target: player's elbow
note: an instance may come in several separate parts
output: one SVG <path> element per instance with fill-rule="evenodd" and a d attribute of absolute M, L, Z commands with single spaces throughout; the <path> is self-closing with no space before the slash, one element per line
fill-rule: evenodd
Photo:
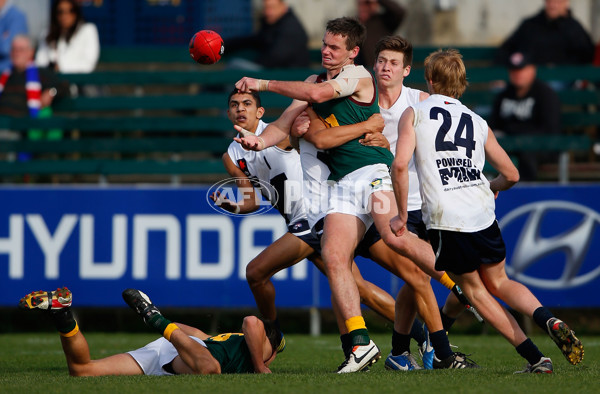
<path fill-rule="evenodd" d="M 395 159 L 392 163 L 391 169 L 391 173 L 392 177 L 395 177 L 408 170 L 408 163 L 405 163 L 397 159 Z"/>
<path fill-rule="evenodd" d="M 322 138 L 318 139 L 314 139 L 314 138 L 309 141 L 310 142 L 315 146 L 316 149 L 323 150 L 332 148 L 332 146 L 326 141 Z"/>
<path fill-rule="evenodd" d="M 517 168 L 513 167 L 511 170 L 504 174 L 506 180 L 511 186 L 519 182 L 520 178 L 520 175 Z"/>
<path fill-rule="evenodd" d="M 196 365 L 192 367 L 194 374 L 201 375 L 221 374 L 221 366 L 216 359 L 213 359 L 208 362 L 207 363 L 204 359 L 201 365 Z"/>
<path fill-rule="evenodd" d="M 329 84 L 323 84 L 325 86 L 314 89 L 309 92 L 308 99 L 309 102 L 318 103 L 322 103 L 331 100 L 334 96 L 335 91 L 333 89 Z"/>

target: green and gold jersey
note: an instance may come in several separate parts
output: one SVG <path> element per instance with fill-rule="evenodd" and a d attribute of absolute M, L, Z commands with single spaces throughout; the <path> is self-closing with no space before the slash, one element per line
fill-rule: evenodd
<path fill-rule="evenodd" d="M 330 174 L 329 179 L 337 181 L 346 175 L 364 166 L 381 163 L 391 166 L 394 156 L 389 150 L 381 147 L 364 146 L 358 142 L 361 137 L 345 143 L 335 148 L 328 150 Z M 370 103 L 359 103 L 351 97 L 343 97 L 320 103 L 313 103 L 312 106 L 316 113 L 325 123 L 329 127 L 355 124 L 365 121 L 372 115 L 379 112 L 377 97 L 377 89 L 375 81 L 372 76 L 375 91 L 373 99 Z M 325 80 L 325 74 L 321 74 L 316 81 L 321 82 Z"/>
<path fill-rule="evenodd" d="M 241 333 L 225 333 L 210 337 L 204 340 L 205 344 L 212 355 L 221 364 L 221 373 L 253 373 L 255 372 L 250 353 L 243 334 Z"/>

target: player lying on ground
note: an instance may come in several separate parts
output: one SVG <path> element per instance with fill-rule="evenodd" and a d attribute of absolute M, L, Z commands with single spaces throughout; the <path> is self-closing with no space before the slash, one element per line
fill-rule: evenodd
<path fill-rule="evenodd" d="M 71 311 L 72 293 L 65 287 L 51 292 L 39 291 L 30 293 L 19 301 L 19 308 L 29 310 L 43 310 L 50 314 L 59 333 L 70 375 L 75 376 L 136 375 L 210 374 L 231 373 L 271 373 L 269 366 L 276 356 L 276 341 L 275 330 L 253 315 L 243 318 L 242 333 L 231 333 L 211 336 L 196 328 L 179 323 L 173 323 L 163 316 L 143 292 L 133 289 L 128 289 L 123 292 L 124 301 L 150 326 L 164 336 L 139 349 L 95 360 L 91 359 L 88 344 Z"/>

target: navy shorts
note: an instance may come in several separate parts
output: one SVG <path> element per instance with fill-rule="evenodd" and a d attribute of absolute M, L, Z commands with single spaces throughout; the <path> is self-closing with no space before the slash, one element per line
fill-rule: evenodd
<path fill-rule="evenodd" d="M 420 238 L 428 242 L 428 234 L 424 223 L 422 219 L 421 209 L 416 211 L 408 211 L 407 230 L 415 234 Z M 358 255 L 366 258 L 370 258 L 369 248 L 381 239 L 381 237 L 374 224 L 372 224 L 367 231 L 358 246 L 355 252 L 355 256 Z"/>
<path fill-rule="evenodd" d="M 306 243 L 315 250 L 316 253 L 320 254 L 321 252 L 320 240 L 311 230 L 307 221 L 308 220 L 302 220 L 295 223 L 288 225 L 288 231 L 292 234 L 299 238 Z"/>
<path fill-rule="evenodd" d="M 429 235 L 432 247 L 436 255 L 435 269 L 439 271 L 447 271 L 458 275 L 475 271 L 483 264 L 493 264 L 498 263 L 504 260 L 506 256 L 506 249 L 496 220 L 492 225 L 485 229 L 474 233 L 469 233 L 441 230 L 428 230 Z"/>
<path fill-rule="evenodd" d="M 425 241 L 429 241 L 429 238 L 426 226 L 422 219 L 422 210 L 416 210 L 414 211 L 408 211 L 407 230 L 417 235 L 421 239 Z"/>

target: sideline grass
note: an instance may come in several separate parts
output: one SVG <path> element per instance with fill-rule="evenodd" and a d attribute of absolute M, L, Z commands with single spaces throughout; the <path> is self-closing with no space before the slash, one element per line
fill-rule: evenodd
<path fill-rule="evenodd" d="M 233 393 L 255 392 L 262 393 L 341 393 L 456 392 L 469 393 L 482 392 L 525 393 L 572 392 L 588 393 L 600 391 L 600 337 L 594 336 L 581 337 L 585 347 L 585 360 L 578 366 L 570 366 L 548 336 L 534 336 L 533 339 L 543 352 L 553 360 L 555 373 L 551 375 L 512 374 L 524 366 L 524 362 L 507 342 L 497 335 L 477 336 L 451 335 L 451 342 L 460 346 L 461 351 L 472 354 L 472 358 L 483 366 L 481 370 L 397 372 L 385 371 L 383 361 L 389 351 L 390 335 L 372 335 L 381 348 L 383 358 L 366 373 L 339 375 L 332 373 L 342 360 L 338 336 L 326 335 L 315 338 L 303 335 L 286 335 L 287 348 L 272 365 L 273 375 L 170 376 L 166 377 L 153 377 L 149 376 L 82 378 L 69 377 L 57 333 L 0 334 L 0 393 L 76 393 L 99 392 L 128 393 L 186 393 L 190 392 Z M 94 359 L 140 347 L 155 339 L 156 335 L 119 333 L 115 334 L 91 333 L 86 335 Z"/>

